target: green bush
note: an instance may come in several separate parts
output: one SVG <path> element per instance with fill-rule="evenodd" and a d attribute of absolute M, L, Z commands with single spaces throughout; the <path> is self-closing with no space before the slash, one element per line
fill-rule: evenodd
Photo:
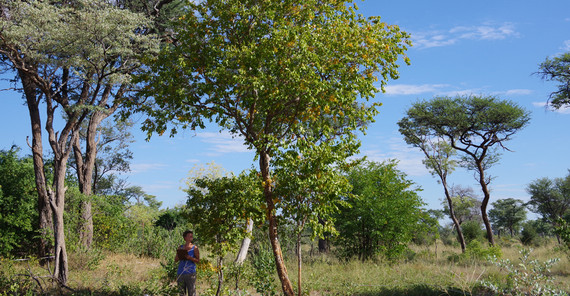
<path fill-rule="evenodd" d="M 484 238 L 484 232 L 481 227 L 481 224 L 477 221 L 467 221 L 463 223 L 462 222 L 461 227 L 466 243 L 468 244 L 472 241 L 477 240 L 483 240 Z"/>
<path fill-rule="evenodd" d="M 535 227 L 529 224 L 526 224 L 521 233 L 521 237 L 520 239 L 522 243 L 526 246 L 535 245 L 535 247 L 538 242 L 538 236 L 539 238 L 537 231 Z"/>

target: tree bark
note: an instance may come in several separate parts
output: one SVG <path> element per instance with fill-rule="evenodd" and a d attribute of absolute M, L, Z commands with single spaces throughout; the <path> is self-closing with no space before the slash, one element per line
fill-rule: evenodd
<path fill-rule="evenodd" d="M 270 157 L 267 151 L 260 151 L 259 160 L 262 179 L 266 182 L 264 188 L 264 195 L 266 203 L 266 215 L 269 225 L 269 237 L 273 252 L 277 271 L 281 284 L 283 292 L 286 296 L 293 296 L 294 292 L 291 284 L 283 258 L 282 251 L 278 240 L 277 225 L 277 220 L 275 214 L 275 207 L 273 199 L 273 195 L 272 184 L 268 184 L 270 179 L 269 168 Z"/>
<path fill-rule="evenodd" d="M 240 249 L 236 258 L 235 263 L 239 265 L 243 264 L 247 256 L 248 251 L 251 241 L 251 236 L 253 229 L 253 220 L 248 218 L 247 223 L 246 233 L 246 237 L 242 240 L 242 243 Z"/>
<path fill-rule="evenodd" d="M 301 277 L 302 269 L 302 263 L 301 244 L 301 233 L 299 230 L 299 232 L 297 235 L 297 265 L 298 271 L 298 296 L 301 296 L 302 294 L 302 281 Z"/>
<path fill-rule="evenodd" d="M 459 222 L 455 215 L 454 209 L 451 197 L 448 188 L 446 180 L 446 178 L 442 177 L 441 176 L 442 183 L 447 201 L 448 202 L 449 212 L 451 218 L 453 222 L 456 229 L 458 235 L 458 239 L 461 247 L 462 253 L 465 253 L 466 249 L 466 245 L 463 233 Z"/>
<path fill-rule="evenodd" d="M 487 213 L 487 206 L 490 199 L 490 195 L 489 190 L 485 181 L 484 171 L 482 166 L 481 161 L 477 161 L 477 167 L 479 171 L 479 182 L 481 186 L 482 190 L 484 194 L 484 197 L 481 204 L 481 214 L 486 230 L 487 236 L 489 243 L 493 246 L 495 245 L 494 238 L 491 225 Z"/>
<path fill-rule="evenodd" d="M 43 157 L 42 131 L 39 107 L 39 99 L 36 90 L 36 86 L 31 76 L 21 70 L 17 70 L 20 76 L 31 121 L 32 139 L 31 147 L 32 151 L 35 177 L 36 190 L 38 194 L 38 200 L 37 207 L 39 215 L 39 223 L 38 227 L 40 231 L 38 257 L 44 258 L 53 253 L 54 250 L 48 239 L 52 235 L 54 230 L 53 225 L 53 213 L 49 201 L 50 199 L 47 188 L 47 181 L 45 175 L 45 167 Z M 45 260 L 39 260 L 42 264 L 46 262 Z"/>

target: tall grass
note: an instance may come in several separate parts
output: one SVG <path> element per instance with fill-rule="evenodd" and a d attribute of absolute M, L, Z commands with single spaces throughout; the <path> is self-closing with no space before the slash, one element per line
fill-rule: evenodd
<path fill-rule="evenodd" d="M 493 295 L 480 283 L 484 280 L 499 282 L 508 280 L 508 275 L 496 265 L 488 261 L 470 257 L 460 261 L 449 259 L 460 254 L 459 248 L 447 246 L 440 243 L 436 246 L 413 246 L 406 256 L 398 261 L 386 261 L 379 257 L 376 261 L 340 260 L 332 255 L 312 254 L 307 250 L 303 255 L 304 261 L 302 275 L 303 295 L 352 295 L 371 296 L 394 295 Z M 89 266 L 77 262 L 86 259 L 84 254 L 75 253 L 70 255 L 70 275 L 68 285 L 76 291 L 61 290 L 52 285 L 42 287 L 54 295 L 176 295 L 176 285 L 169 277 L 161 259 L 131 254 L 109 252 L 100 254 L 97 264 Z M 38 293 L 37 284 L 25 277 L 16 274 L 34 274 L 38 276 L 46 275 L 46 271 L 33 261 L 29 263 L 3 260 L 0 269 L 0 295 L 23 295 L 28 291 L 33 291 L 32 295 Z M 570 292 L 570 267 L 569 256 L 552 243 L 544 246 L 535 248 L 531 256 L 541 262 L 554 258 L 561 259 L 551 270 L 549 275 L 553 277 L 555 288 Z M 254 274 L 250 261 L 243 268 L 242 278 L 239 283 L 239 294 L 234 285 L 234 279 L 226 278 L 226 295 L 262 295 L 256 292 Z M 510 259 L 516 267 L 518 263 L 520 245 L 514 242 L 503 246 L 501 251 L 503 259 Z M 198 291 L 200 295 L 209 295 L 213 290 L 206 276 L 213 276 L 202 271 L 198 276 Z M 296 263 L 292 255 L 287 262 L 290 280 L 296 279 Z M 278 279 L 274 276 L 265 280 L 273 281 L 274 293 L 280 295 Z M 211 259 L 203 247 L 202 257 L 206 260 Z M 265 291 L 264 296 L 273 294 Z"/>

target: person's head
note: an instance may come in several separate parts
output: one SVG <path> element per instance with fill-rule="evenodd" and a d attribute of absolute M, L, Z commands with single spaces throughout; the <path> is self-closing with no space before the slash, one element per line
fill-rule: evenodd
<path fill-rule="evenodd" d="M 185 241 L 192 241 L 193 237 L 193 231 L 187 230 L 185 231 L 184 231 L 182 235 Z"/>

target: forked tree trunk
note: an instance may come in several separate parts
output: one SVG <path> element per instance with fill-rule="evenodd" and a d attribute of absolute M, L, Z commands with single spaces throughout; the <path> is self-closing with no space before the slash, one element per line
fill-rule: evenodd
<path fill-rule="evenodd" d="M 269 237 L 274 256 L 277 271 L 279 279 L 280 280 L 283 292 L 287 296 L 293 296 L 294 294 L 293 288 L 288 276 L 287 270 L 284 262 L 281 248 L 278 240 L 277 221 L 275 214 L 275 207 L 273 199 L 273 193 L 272 184 L 268 184 L 267 180 L 270 180 L 269 169 L 270 156 L 266 151 L 260 151 L 259 158 L 260 167 L 262 178 L 266 182 L 264 188 L 264 195 L 266 203 L 266 215 L 269 225 Z"/>

